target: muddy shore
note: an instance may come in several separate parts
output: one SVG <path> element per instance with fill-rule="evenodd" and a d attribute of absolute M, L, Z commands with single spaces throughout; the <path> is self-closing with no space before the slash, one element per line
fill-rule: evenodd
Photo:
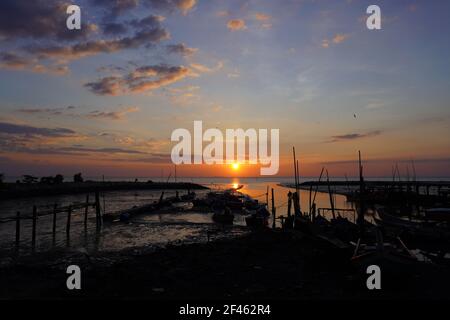
<path fill-rule="evenodd" d="M 335 251 L 322 247 L 314 240 L 297 233 L 274 232 L 270 230 L 251 234 L 235 239 L 213 241 L 209 243 L 173 246 L 146 253 L 130 250 L 119 253 L 75 253 L 49 252 L 21 258 L 12 264 L 0 268 L 0 299 L 69 299 L 73 298 L 162 299 L 238 299 L 242 298 L 293 299 L 357 299 L 361 298 L 390 299 L 448 299 L 449 282 L 447 269 L 431 266 L 413 274 L 406 270 L 391 277 L 386 275 L 382 280 L 382 291 L 368 291 L 365 284 L 367 275 L 350 264 L 348 259 Z M 82 290 L 66 290 L 66 267 L 71 264 L 80 265 L 82 272 Z"/>

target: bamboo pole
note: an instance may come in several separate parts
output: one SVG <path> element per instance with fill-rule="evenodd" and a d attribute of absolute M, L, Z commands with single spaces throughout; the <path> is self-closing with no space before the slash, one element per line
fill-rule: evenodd
<path fill-rule="evenodd" d="M 99 191 L 96 191 L 95 194 L 95 199 L 96 217 L 96 226 L 97 230 L 100 228 L 101 224 L 101 211 L 100 198 Z"/>
<path fill-rule="evenodd" d="M 273 221 L 272 228 L 275 229 L 276 225 L 276 210 L 274 200 L 274 190 L 272 187 L 271 191 L 272 195 L 272 207 Z"/>
<path fill-rule="evenodd" d="M 359 165 L 360 185 L 360 202 L 358 216 L 358 223 L 360 230 L 360 234 L 362 237 L 364 230 L 364 210 L 365 212 L 364 203 L 364 196 L 365 190 L 364 186 L 363 169 L 361 156 L 361 152 L 359 150 Z"/>
<path fill-rule="evenodd" d="M 300 194 L 299 187 L 300 181 L 299 183 L 300 178 L 299 169 L 299 162 L 298 159 L 296 163 L 297 175 L 297 191 L 298 197 L 297 195 L 298 207 L 299 212 L 301 215 L 301 211 Z"/>
<path fill-rule="evenodd" d="M 336 218 L 335 213 L 333 197 L 330 184 L 328 170 L 326 170 L 327 179 L 328 191 L 330 200 L 330 204 L 331 206 L 333 219 L 335 219 Z"/>

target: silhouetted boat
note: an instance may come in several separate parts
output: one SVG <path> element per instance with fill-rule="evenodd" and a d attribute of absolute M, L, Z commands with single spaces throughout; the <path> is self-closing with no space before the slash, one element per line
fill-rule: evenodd
<path fill-rule="evenodd" d="M 255 210 L 246 210 L 247 215 L 245 219 L 246 223 L 247 226 L 251 228 L 261 228 L 268 227 L 269 223 L 268 220 L 270 216 L 270 215 L 269 211 L 264 207 L 266 206 L 259 206 L 261 207 Z"/>

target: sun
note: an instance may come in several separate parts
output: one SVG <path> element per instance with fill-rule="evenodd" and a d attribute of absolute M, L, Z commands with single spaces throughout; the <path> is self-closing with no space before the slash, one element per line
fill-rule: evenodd
<path fill-rule="evenodd" d="M 240 166 L 239 163 L 233 163 L 232 165 L 232 169 L 236 171 L 239 170 Z"/>

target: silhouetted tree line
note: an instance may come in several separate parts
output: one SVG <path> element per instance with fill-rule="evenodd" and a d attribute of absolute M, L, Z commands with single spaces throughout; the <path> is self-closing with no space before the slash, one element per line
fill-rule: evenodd
<path fill-rule="evenodd" d="M 24 175 L 22 176 L 22 180 L 17 180 L 16 183 L 21 184 L 19 183 L 28 184 L 35 184 L 39 183 L 40 184 L 53 185 L 62 184 L 64 181 L 64 176 L 60 174 L 58 174 L 54 176 L 45 176 L 40 178 L 30 175 Z M 84 180 L 82 176 L 82 173 L 78 173 L 73 176 L 73 182 L 77 183 L 81 183 L 85 181 Z M 0 174 L 0 183 L 2 183 L 4 178 L 4 174 Z"/>

